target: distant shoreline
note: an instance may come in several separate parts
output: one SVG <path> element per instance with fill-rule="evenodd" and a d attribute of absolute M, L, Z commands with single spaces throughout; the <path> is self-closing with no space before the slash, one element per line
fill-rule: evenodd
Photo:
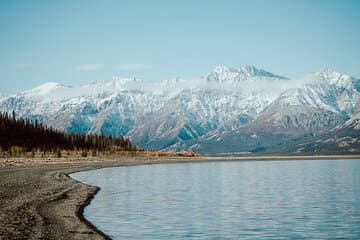
<path fill-rule="evenodd" d="M 47 158 L 43 159 L 23 158 L 0 159 L 0 232 L 0 236 L 9 239 L 31 239 L 36 238 L 59 239 L 111 239 L 100 231 L 83 217 L 83 210 L 100 189 L 95 186 L 90 186 L 73 179 L 68 175 L 75 172 L 91 170 L 108 167 L 127 166 L 150 164 L 225 161 L 263 161 L 286 160 L 333 159 L 360 159 L 360 155 L 320 155 L 316 156 L 267 156 L 215 157 L 211 156 L 163 158 L 128 157 L 108 158 Z"/>
<path fill-rule="evenodd" d="M 197 162 L 214 161 L 238 161 L 242 160 L 246 161 L 251 160 L 296 160 L 319 159 L 360 159 L 360 154 L 342 154 L 340 155 L 267 155 L 227 156 L 203 155 L 197 155 L 193 157 L 165 156 L 160 157 L 136 156 L 126 156 L 118 155 L 106 157 L 105 156 L 97 157 L 59 157 L 61 158 L 53 157 L 35 158 L 25 157 L 0 158 L 0 169 L 3 168 L 25 166 L 49 165 L 58 164 L 63 164 L 86 163 L 90 164 L 113 163 L 123 162 L 116 159 L 131 159 L 132 163 L 144 164 L 167 163 Z"/>

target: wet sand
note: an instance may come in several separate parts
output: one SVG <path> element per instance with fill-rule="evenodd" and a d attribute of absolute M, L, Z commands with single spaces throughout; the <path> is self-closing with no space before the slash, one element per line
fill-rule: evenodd
<path fill-rule="evenodd" d="M 97 158 L 75 159 L 0 159 L 0 239 L 109 239 L 106 235 L 98 230 L 83 218 L 82 212 L 85 206 L 89 204 L 99 188 L 81 183 L 69 177 L 70 173 L 106 167 L 162 163 L 239 160 L 273 160 L 308 159 L 355 158 L 360 159 L 359 155 L 351 156 L 304 156 L 290 157 L 286 156 L 246 157 L 207 157 L 185 158 L 137 158 L 121 157 L 114 159 Z"/>

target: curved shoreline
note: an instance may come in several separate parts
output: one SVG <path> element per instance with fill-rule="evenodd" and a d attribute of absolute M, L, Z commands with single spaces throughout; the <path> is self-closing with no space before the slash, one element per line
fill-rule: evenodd
<path fill-rule="evenodd" d="M 93 224 L 84 217 L 84 210 L 91 202 L 94 198 L 97 193 L 101 190 L 99 187 L 95 186 L 96 188 L 96 190 L 94 192 L 90 193 L 92 195 L 89 195 L 87 199 L 83 202 L 83 204 L 79 206 L 79 207 L 75 212 L 76 216 L 85 224 L 90 228 L 92 229 L 98 234 L 102 237 L 107 240 L 111 240 L 111 238 L 105 234 L 105 233 L 100 230 Z M 71 178 L 68 174 L 67 176 L 70 178 Z"/>
<path fill-rule="evenodd" d="M 135 158 L 99 159 L 54 159 L 45 162 L 41 158 L 38 163 L 33 159 L 20 166 L 0 167 L 0 238 L 9 239 L 112 239 L 83 217 L 84 208 L 89 205 L 100 188 L 86 184 L 72 178 L 69 174 L 81 171 L 93 170 L 106 167 L 128 166 L 148 164 L 169 163 L 207 162 L 214 161 L 247 161 L 258 160 L 262 161 L 279 160 L 312 159 L 337 159 L 341 158 L 350 159 L 360 159 L 360 155 L 350 156 L 318 156 L 304 157 L 298 156 L 294 157 L 276 156 L 259 157 L 255 158 L 245 157 L 240 158 L 230 157 L 168 158 Z"/>

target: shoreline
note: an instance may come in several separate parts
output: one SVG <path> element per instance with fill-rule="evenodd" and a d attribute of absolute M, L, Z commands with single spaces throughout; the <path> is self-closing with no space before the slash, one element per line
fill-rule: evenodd
<path fill-rule="evenodd" d="M 339 155 L 323 156 L 272 156 L 232 157 L 211 157 L 205 156 L 189 158 L 157 158 L 127 157 L 92 159 L 46 159 L 46 162 L 41 159 L 6 159 L 8 163 L 0 167 L 0 239 L 72 239 L 112 239 L 83 217 L 83 212 L 100 189 L 99 187 L 88 185 L 70 177 L 71 173 L 109 167 L 131 166 L 149 164 L 205 162 L 220 161 L 262 161 L 328 159 L 360 159 L 360 155 Z"/>
<path fill-rule="evenodd" d="M 96 188 L 96 190 L 89 195 L 88 196 L 88 197 L 78 209 L 75 214 L 80 220 L 82 222 L 92 229 L 104 239 L 109 240 L 111 240 L 112 239 L 99 229 L 93 224 L 84 217 L 84 211 L 87 206 L 90 205 L 91 201 L 95 198 L 95 195 L 102 189 L 99 187 L 95 186 Z M 67 176 L 70 178 L 71 178 L 68 174 Z"/>

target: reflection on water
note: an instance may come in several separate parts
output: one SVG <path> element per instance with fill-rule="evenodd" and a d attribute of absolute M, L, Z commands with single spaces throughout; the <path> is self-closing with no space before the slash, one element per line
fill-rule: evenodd
<path fill-rule="evenodd" d="M 114 239 L 270 239 L 327 239 L 331 238 L 360 239 L 360 160 L 304 160 L 302 161 L 269 161 L 221 162 L 150 165 L 110 168 L 72 174 L 75 179 L 100 187 L 101 191 L 97 194 L 90 206 L 85 209 L 85 217 L 101 230 Z"/>

